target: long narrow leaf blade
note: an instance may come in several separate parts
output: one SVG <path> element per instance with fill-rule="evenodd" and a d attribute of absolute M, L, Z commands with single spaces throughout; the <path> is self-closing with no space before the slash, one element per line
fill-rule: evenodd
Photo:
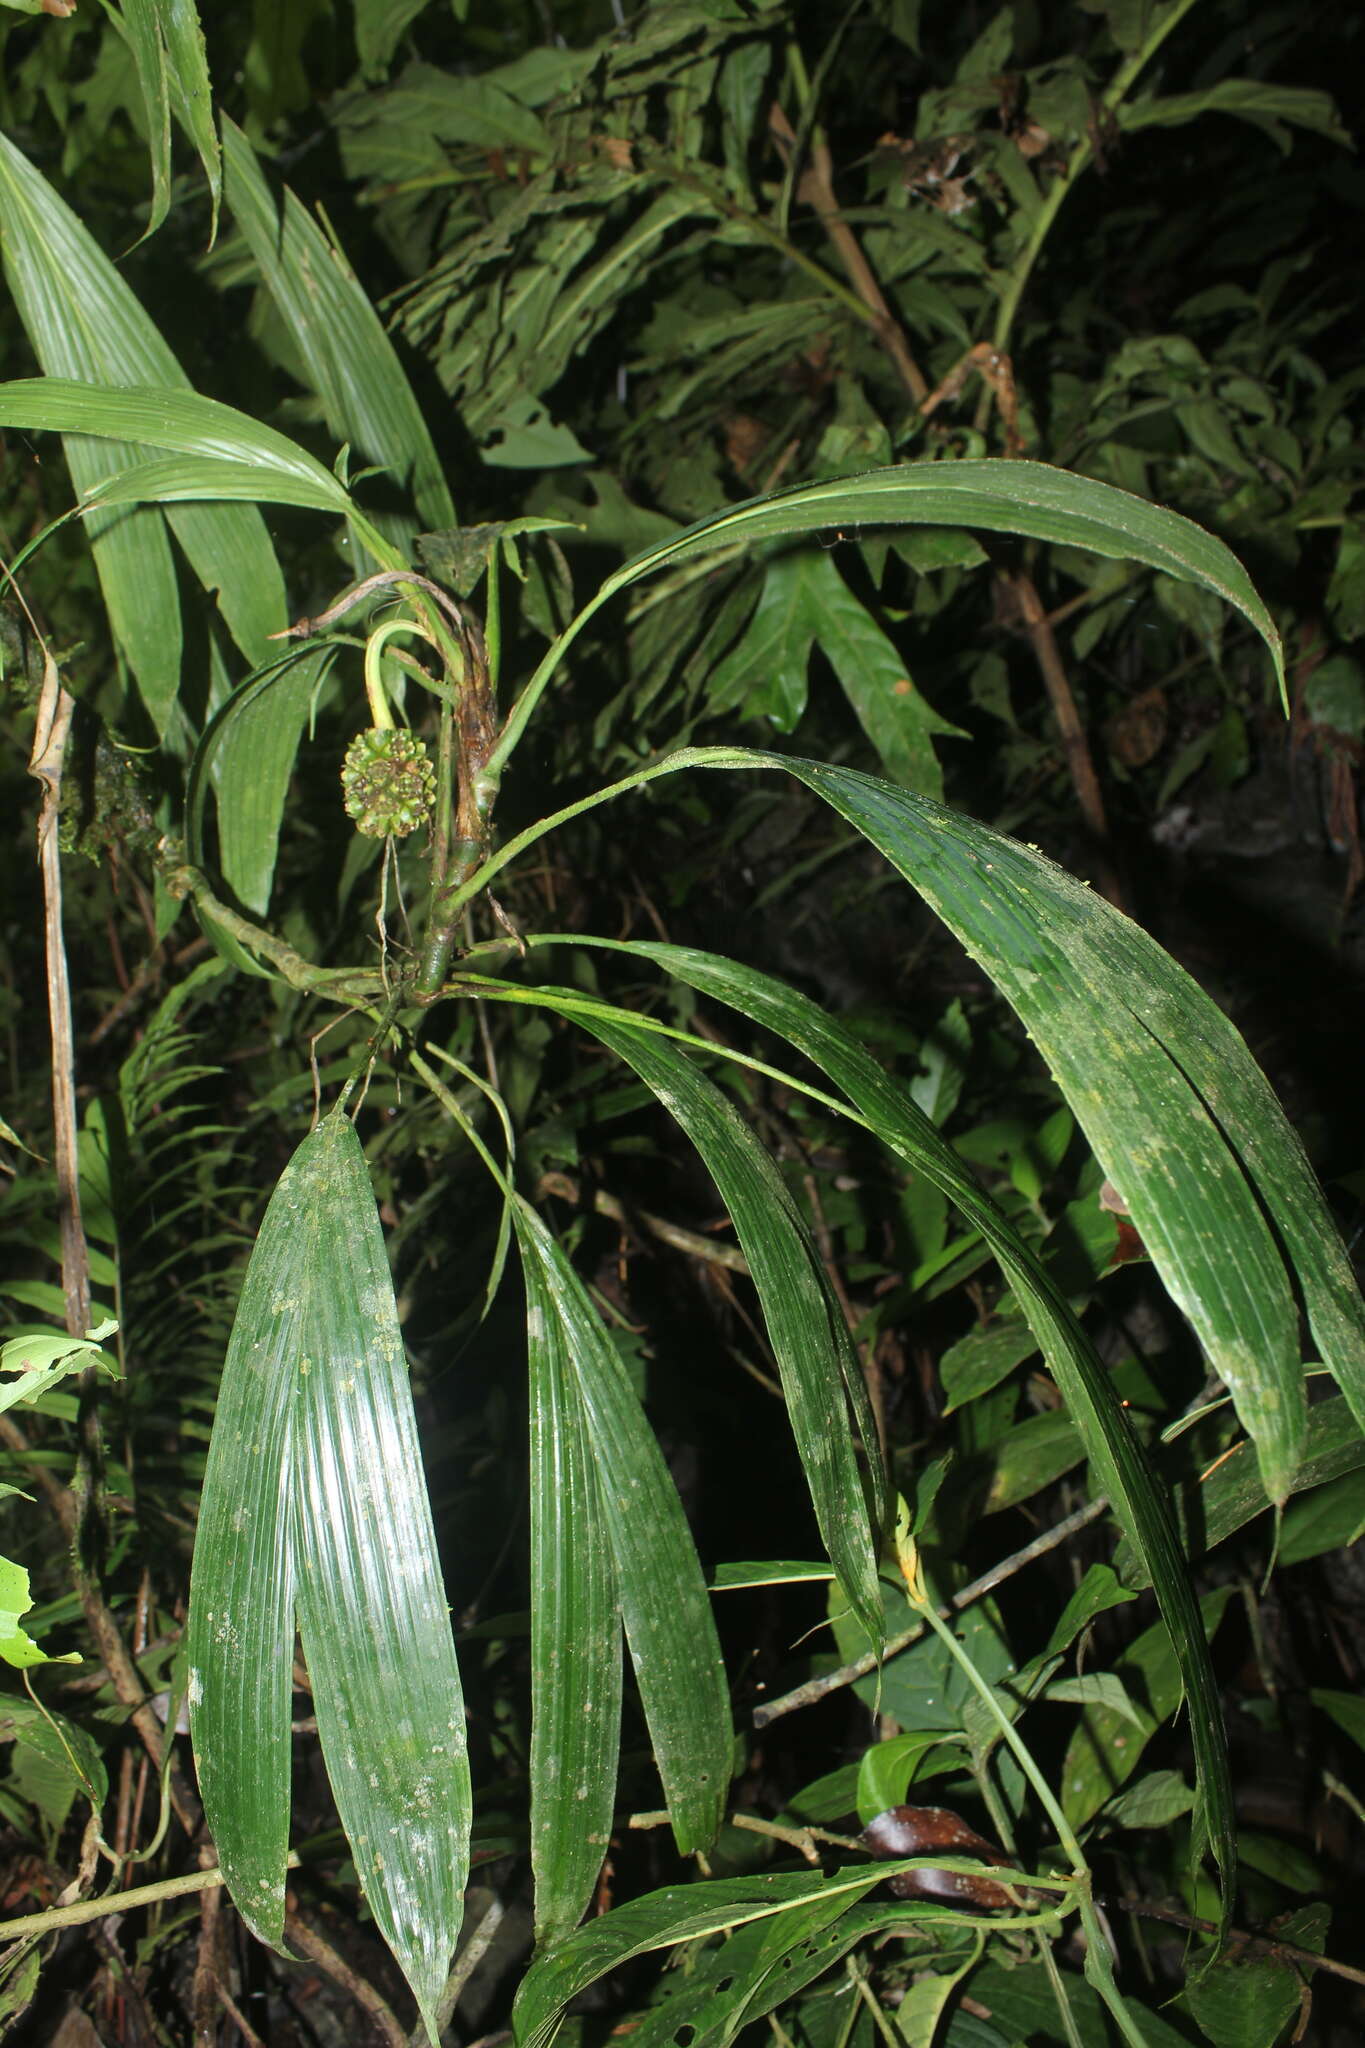
<path fill-rule="evenodd" d="M 603 587 L 603 597 L 679 560 L 725 546 L 849 525 L 929 524 L 1000 531 L 1084 549 L 1106 557 L 1133 560 L 1204 587 L 1238 609 L 1261 636 L 1282 676 L 1280 639 L 1269 612 L 1237 557 L 1217 538 L 1181 515 L 1105 483 L 1037 462 L 992 458 L 907 465 L 799 487 L 729 508 L 686 529 L 624 565 Z"/>
<path fill-rule="evenodd" d="M 337 246 L 327 237 L 288 189 L 279 208 L 244 133 L 225 116 L 223 126 L 228 203 L 264 282 L 296 345 L 337 440 L 350 443 L 368 461 L 386 467 L 404 492 L 410 492 L 421 519 L 433 530 L 454 526 L 456 516 L 432 440 L 395 350 L 373 306 Z"/>
<path fill-rule="evenodd" d="M 133 55 L 146 116 L 153 183 L 153 199 L 144 239 L 155 232 L 165 220 L 170 202 L 171 130 L 169 92 L 164 45 L 159 31 L 157 0 L 125 0 L 121 15 L 116 17 Z"/>
<path fill-rule="evenodd" d="M 680 1501 L 639 1401 L 578 1277 L 541 1220 L 525 1203 L 517 1202 L 513 1214 L 524 1262 L 538 1271 L 528 1290 L 535 1304 L 561 1322 L 564 1349 L 576 1375 L 607 1533 L 615 1564 L 626 1635 L 679 1850 L 686 1854 L 710 1845 L 720 1824 L 731 1771 L 731 1722 L 723 1664 L 706 1587 Z"/>
<path fill-rule="evenodd" d="M 290 1801 L 290 1715 L 295 1619 L 295 1560 L 289 1510 L 295 1371 L 307 1319 L 313 1233 L 305 1210 L 310 1178 L 306 1161 L 296 1154 L 275 1189 L 248 1266 L 221 1382 L 199 1513 L 187 1629 L 188 1695 L 192 1740 L 205 1812 L 229 1889 L 244 1920 L 261 1939 L 278 1948 L 282 1942 Z"/>
<path fill-rule="evenodd" d="M 514 745 L 527 716 L 573 640 L 603 604 L 636 582 L 692 556 L 751 546 L 758 541 L 863 526 L 925 524 L 993 530 L 1086 549 L 1106 557 L 1133 560 L 1209 590 L 1240 611 L 1267 645 L 1286 706 L 1282 643 L 1271 616 L 1237 557 L 1218 539 L 1179 514 L 1101 482 L 1038 463 L 1004 458 L 911 464 L 797 487 L 730 507 L 677 532 L 629 560 L 605 582 L 548 651 L 524 693 L 524 709 L 510 719 L 502 751 Z"/>
<path fill-rule="evenodd" d="M 109 507 L 155 503 L 178 508 L 171 516 L 173 523 L 183 519 L 185 505 L 194 501 L 272 503 L 326 511 L 338 510 L 331 486 L 320 486 L 316 479 L 219 456 L 198 454 L 163 457 L 112 473 L 81 494 L 93 518 Z"/>
<path fill-rule="evenodd" d="M 273 429 L 231 407 L 174 385 L 130 384 L 104 388 L 55 375 L 0 384 L 0 424 L 114 439 L 138 446 L 164 449 L 225 464 L 224 481 L 229 470 L 245 469 L 254 478 L 261 498 L 268 501 L 274 481 L 287 485 L 293 493 L 286 501 L 345 516 L 352 509 L 349 495 L 339 481 L 301 447 Z"/>
<path fill-rule="evenodd" d="M 220 153 L 212 115 L 211 92 L 204 41 L 193 0 L 124 0 L 121 17 L 114 17 L 124 31 L 133 54 L 147 116 L 153 183 L 153 204 L 143 239 L 155 232 L 165 218 L 170 205 L 171 115 L 173 110 L 198 150 L 210 183 L 215 225 L 221 188 Z"/>
<path fill-rule="evenodd" d="M 513 2003 L 513 2029 L 519 2048 L 547 2048 L 558 2028 L 565 2006 L 601 1977 L 644 1954 L 776 1917 L 791 1917 L 803 1926 L 812 1904 L 852 1907 L 886 1878 L 908 1865 L 902 1862 L 851 1866 L 826 1877 L 819 1873 L 784 1873 L 667 1887 L 630 1902 L 581 1929 L 530 1968 Z M 925 1912 L 922 1908 L 901 1911 L 907 1920 Z"/>
<path fill-rule="evenodd" d="M 436 2011 L 462 1919 L 472 1805 L 461 1687 L 428 1501 L 392 1281 L 363 1151 L 351 1121 L 338 1109 L 299 1147 L 293 1225 L 307 1240 L 295 1358 L 297 1480 L 292 1500 L 299 1626 L 329 1778 L 366 1898 L 416 1997 L 433 2041 L 437 2039 Z"/>
<path fill-rule="evenodd" d="M 523 1262 L 527 1299 L 530 1423 L 532 1733 L 530 1758 L 531 1855 L 535 1886 L 535 1927 L 538 1946 L 554 1944 L 576 1926 L 593 1896 L 610 1838 L 618 1770 L 622 1687 L 622 1624 L 615 1563 L 589 1435 L 589 1423 L 570 1351 L 570 1332 L 552 1289 L 550 1268 L 532 1246 Z"/>
<path fill-rule="evenodd" d="M 1214 1850 L 1229 1880 L 1236 1851 L 1230 1775 L 1216 1680 L 1172 1519 L 1101 1362 L 1056 1283 L 923 1112 L 840 1023 L 801 993 L 737 962 L 695 950 L 647 942 L 592 942 L 645 958 L 786 1039 L 829 1076 L 887 1145 L 948 1195 L 991 1245 L 1046 1354 L 1096 1473 L 1155 1588 L 1177 1655 L 1190 1708 L 1203 1806 Z"/>
<path fill-rule="evenodd" d="M 1025 1024 L 1075 1112 L 1107 1176 L 1124 1199 L 1168 1289 L 1187 1315 L 1257 1447 L 1268 1496 L 1283 1500 L 1301 1455 L 1306 1413 L 1295 1298 L 1267 1213 L 1271 1194 L 1256 1182 L 1240 1136 L 1247 1104 L 1255 1102 L 1261 1144 L 1292 1155 L 1298 1148 L 1279 1105 L 1232 1027 L 1168 955 L 1108 905 L 1042 856 L 971 820 L 864 775 L 805 761 L 785 764 L 871 840 L 926 899 L 997 983 Z M 1205 1038 L 1221 1074 L 1237 1073 L 1236 1090 L 1222 1079 L 1211 1104 L 1190 1071 L 1215 1065 L 1197 1042 Z M 1330 1236 L 1332 1222 L 1319 1198 L 1317 1221 Z"/>
<path fill-rule="evenodd" d="M 114 355 L 142 355 L 144 315 L 127 287 L 72 212 L 9 139 L 0 134 L 0 212 L 6 277 L 35 354 L 49 373 L 98 383 L 109 381 Z M 93 516 L 87 527 L 111 629 L 137 680 L 142 699 L 158 733 L 168 725 L 180 680 L 181 620 L 172 555 L 162 514 L 152 509 Z M 79 493 L 138 459 L 135 448 L 103 446 L 67 435 L 63 448 L 74 485 Z M 9 410 L 0 410 L 5 426 L 28 423 Z M 155 376 L 145 363 L 136 375 Z"/>
<path fill-rule="evenodd" d="M 6 272 L 30 341 L 51 385 L 150 387 L 188 392 L 188 382 L 175 357 L 119 272 L 42 176 L 8 140 L 0 136 L 0 204 Z M 112 625 L 128 656 L 157 730 L 165 729 L 179 682 L 180 616 L 174 568 L 161 513 L 148 509 L 97 516 L 91 523 L 92 542 Z M 284 623 L 284 583 L 260 513 L 247 505 L 222 505 L 172 513 L 170 521 L 205 588 L 215 593 L 233 638 L 253 662 L 265 659 L 268 635 Z M 78 493 L 141 460 L 137 432 L 5 414 L 6 424 L 53 425 L 66 436 L 65 452 Z M 0 388 L 0 405 L 41 389 L 44 379 Z M 118 448 L 82 437 L 93 433 L 134 444 Z"/>
<path fill-rule="evenodd" d="M 192 760 L 186 823 L 187 850 L 192 863 L 202 861 L 202 795 L 208 773 L 213 776 L 219 824 L 219 848 L 222 871 L 245 908 L 263 916 L 268 908 L 282 815 L 299 743 L 313 701 L 332 664 L 334 649 L 305 646 L 261 674 L 247 678 L 209 725 Z"/>
<path fill-rule="evenodd" d="M 216 231 L 222 188 L 221 150 L 213 116 L 212 87 L 208 70 L 205 40 L 194 0 L 159 0 L 161 32 L 164 38 L 171 108 L 199 155 L 209 186 L 212 202 L 211 241 Z"/>
<path fill-rule="evenodd" d="M 883 1460 L 858 1359 L 816 1251 L 777 1169 L 732 1106 L 681 1052 L 653 1034 L 597 1011 L 574 1011 L 579 1022 L 630 1064 L 679 1123 L 712 1175 L 731 1215 L 760 1298 L 819 1526 L 841 1586 L 870 1636 L 878 1640 L 882 1614 L 877 1566 L 887 1507 Z"/>

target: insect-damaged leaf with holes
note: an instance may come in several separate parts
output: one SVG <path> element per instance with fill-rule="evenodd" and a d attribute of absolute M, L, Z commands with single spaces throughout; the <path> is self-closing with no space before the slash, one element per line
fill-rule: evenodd
<path fill-rule="evenodd" d="M 262 1940 L 282 1945 L 288 1825 L 291 1668 L 296 1614 L 329 1778 L 369 1906 L 409 1981 L 430 2029 L 458 1933 L 468 1856 L 470 1793 L 461 1691 L 425 1487 L 389 1267 L 361 1146 L 349 1119 L 336 1110 L 299 1146 L 271 1200 L 248 1270 L 224 1370 L 201 1507 L 188 1622 L 191 1726 L 204 1806 L 234 1903 Z"/>

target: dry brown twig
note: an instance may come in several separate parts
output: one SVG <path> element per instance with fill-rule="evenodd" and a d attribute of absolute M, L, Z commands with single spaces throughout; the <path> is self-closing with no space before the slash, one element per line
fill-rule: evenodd
<path fill-rule="evenodd" d="M 871 1652 L 837 1669 L 813 1679 L 774 1700 L 758 1705 L 752 1714 L 752 1724 L 757 1731 L 789 1713 L 806 1706 L 876 1670 L 879 1663 L 915 1643 L 925 1631 L 927 1624 L 920 1622 L 886 1642 L 880 1657 Z M 1058 1546 L 1106 1510 L 1108 1501 L 1102 1496 L 1092 1500 L 958 1592 L 938 1611 L 944 1620 L 990 1592 L 1029 1563 Z"/>
<path fill-rule="evenodd" d="M 910 397 L 918 407 L 929 395 L 929 386 L 912 353 L 904 333 L 887 302 L 853 230 L 843 218 L 833 184 L 833 160 L 827 144 L 819 135 L 812 137 L 809 163 L 797 182 L 796 197 L 814 210 L 840 259 L 854 289 L 869 311 L 872 331 L 896 369 Z M 782 108 L 774 102 L 769 111 L 769 131 L 780 154 L 789 162 L 796 134 Z"/>
<path fill-rule="evenodd" d="M 80 1208 L 74 1038 L 70 983 L 62 920 L 62 883 L 58 834 L 62 778 L 74 707 L 46 648 L 29 770 L 44 790 L 37 837 L 43 887 L 54 1127 L 54 1166 L 58 1188 L 60 1249 L 67 1334 L 84 1337 L 91 1320 L 89 1265 Z M 80 1552 L 81 1501 L 72 1489 L 64 1487 L 41 1467 L 34 1467 L 39 1486 L 72 1545 L 73 1575 L 88 1626 L 120 1703 L 132 1710 L 132 1721 L 158 1771 L 162 1760 L 162 1732 L 112 1613 Z M 170 1789 L 176 1812 L 189 1833 L 199 1824 L 199 1805 L 179 1771 L 172 1770 Z M 91 1471 L 99 1464 L 98 1422 L 92 1399 L 84 1398 L 82 1456 Z M 17 1455 L 31 1460 L 31 1449 L 22 1431 L 6 1416 L 0 1435 Z"/>
<path fill-rule="evenodd" d="M 1096 854 L 1096 887 L 1116 908 L 1124 909 L 1123 892 L 1111 853 L 1107 818 L 1097 773 L 1071 685 L 1059 651 L 1051 617 L 1043 605 L 1031 576 L 1024 571 L 998 574 L 996 584 L 1003 622 L 1017 624 L 1028 638 L 1050 702 L 1070 779 Z"/>
<path fill-rule="evenodd" d="M 367 1980 L 358 1975 L 325 1938 L 298 1914 L 296 1902 L 291 1900 L 286 1908 L 285 1937 L 289 1945 L 312 1962 L 351 1996 L 369 2016 L 390 2048 L 407 2048 L 408 2035 L 385 1999 Z"/>

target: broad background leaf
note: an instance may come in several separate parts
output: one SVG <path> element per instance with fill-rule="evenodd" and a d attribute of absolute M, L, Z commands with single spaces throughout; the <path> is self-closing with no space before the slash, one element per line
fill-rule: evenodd
<path fill-rule="evenodd" d="M 782 732 L 792 730 L 806 709 L 808 664 L 817 643 L 833 665 L 839 682 L 890 778 L 929 795 L 942 796 L 942 776 L 932 745 L 933 734 L 959 734 L 959 729 L 937 715 L 914 686 L 900 654 L 822 549 L 798 547 L 777 555 L 768 565 L 757 609 L 741 639 L 708 680 L 708 695 L 716 709 L 737 703 L 745 716 L 767 715 Z"/>

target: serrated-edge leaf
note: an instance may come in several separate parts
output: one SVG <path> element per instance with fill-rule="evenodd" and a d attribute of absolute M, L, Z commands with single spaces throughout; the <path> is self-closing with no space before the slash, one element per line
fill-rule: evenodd
<path fill-rule="evenodd" d="M 530 1423 L 532 1729 L 530 1751 L 530 1825 L 537 1944 L 543 1948 L 576 1927 L 592 1896 L 610 1840 L 618 1769 L 622 1691 L 622 1625 L 616 1573 L 578 1379 L 568 1348 L 569 1332 L 551 1289 L 549 1268 L 532 1246 L 523 1263 L 527 1299 Z"/>
<path fill-rule="evenodd" d="M 889 1506 L 883 1458 L 859 1361 L 816 1250 L 778 1170 L 730 1103 L 684 1054 L 655 1035 L 596 1012 L 574 1011 L 577 1021 L 632 1066 L 682 1128 L 711 1174 L 729 1210 L 761 1302 L 818 1524 L 844 1593 L 876 1642 L 883 1611 L 877 1575 L 881 1536 Z M 866 1467 L 859 1467 L 857 1443 L 865 1451 Z"/>
<path fill-rule="evenodd" d="M 335 1109 L 301 1147 L 291 1224 L 308 1242 L 302 1275 L 303 1300 L 290 1372 L 296 1400 L 295 1483 L 291 1501 L 299 1626 L 328 1775 L 367 1901 L 416 1998 L 433 2040 L 438 2036 L 435 2015 L 461 1925 L 472 1807 L 462 1692 L 426 1487 L 392 1279 L 363 1151 L 349 1117 Z"/>
<path fill-rule="evenodd" d="M 705 1583 L 678 1495 L 639 1401 L 576 1273 L 536 1212 L 519 1200 L 512 1213 L 524 1261 L 539 1266 L 538 1305 L 551 1308 L 563 1325 L 565 1352 L 575 1372 L 611 1550 L 626 1636 L 678 1847 L 687 1854 L 713 1842 L 723 1813 L 731 1766 L 731 1721 L 723 1662 Z"/>

